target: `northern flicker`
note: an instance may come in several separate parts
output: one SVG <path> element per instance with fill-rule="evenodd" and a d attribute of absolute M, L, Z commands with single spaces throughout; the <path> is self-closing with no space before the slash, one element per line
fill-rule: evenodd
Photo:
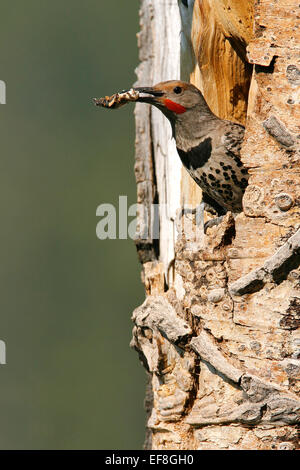
<path fill-rule="evenodd" d="M 200 90 L 190 83 L 179 81 L 165 81 L 151 87 L 138 87 L 107 97 L 94 100 L 95 105 L 113 109 L 131 101 L 148 103 L 158 108 L 169 120 L 176 143 L 177 151 L 184 166 L 190 175 L 201 188 L 203 195 L 200 211 L 196 211 L 200 219 L 201 224 L 204 225 L 204 209 L 217 212 L 218 218 L 208 221 L 204 227 L 204 231 L 209 226 L 217 224 L 221 221 L 224 214 L 229 210 L 234 213 L 242 211 L 242 198 L 248 182 L 248 173 L 240 158 L 240 152 L 245 130 L 242 125 L 218 118 L 210 109 Z"/>
<path fill-rule="evenodd" d="M 240 150 L 244 135 L 244 129 L 242 125 L 218 118 L 210 109 L 199 89 L 189 83 L 178 81 L 165 81 L 151 87 L 142 87 L 134 88 L 139 94 L 137 101 L 148 103 L 157 107 L 169 120 L 176 143 L 177 151 L 184 166 L 190 175 L 201 188 L 203 193 L 203 201 L 213 207 L 219 216 L 224 215 L 228 209 L 234 213 L 242 211 L 242 199 L 248 180 L 248 173 L 240 158 Z"/>

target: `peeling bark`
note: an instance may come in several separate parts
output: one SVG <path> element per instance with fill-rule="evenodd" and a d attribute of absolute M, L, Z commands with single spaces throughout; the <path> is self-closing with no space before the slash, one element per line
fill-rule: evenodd
<path fill-rule="evenodd" d="M 181 78 L 189 80 L 200 88 L 213 111 L 220 117 L 247 124 L 241 156 L 251 175 L 243 200 L 243 212 L 234 219 L 228 212 L 219 226 L 209 228 L 206 235 L 197 233 L 194 211 L 180 215 L 183 203 L 195 207 L 201 200 L 201 191 L 181 167 L 167 121 L 158 111 L 141 104 L 136 105 L 137 140 L 136 145 L 136 171 L 139 202 L 149 208 L 153 202 L 160 202 L 160 240 L 138 236 L 136 242 L 143 266 L 142 276 L 147 299 L 133 314 L 134 326 L 132 344 L 148 372 L 149 379 L 146 402 L 148 416 L 145 449 L 299 449 L 300 396 L 300 242 L 299 99 L 300 72 L 298 3 L 293 0 L 201 0 L 175 1 L 141 0 L 140 65 L 137 72 L 139 86 L 147 86 L 162 80 Z M 143 228 L 144 218 L 140 212 L 138 226 Z"/>

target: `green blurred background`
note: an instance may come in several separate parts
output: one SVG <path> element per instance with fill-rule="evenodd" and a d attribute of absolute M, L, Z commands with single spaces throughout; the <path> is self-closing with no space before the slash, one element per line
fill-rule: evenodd
<path fill-rule="evenodd" d="M 119 195 L 128 195 L 128 204 L 136 203 L 136 188 L 133 170 L 134 160 L 134 121 L 132 104 L 114 113 L 94 107 L 90 98 L 109 94 L 130 86 L 136 79 L 134 70 L 138 63 L 136 36 L 138 29 L 138 0 L 128 2 L 92 0 L 2 0 L 0 27 L 1 60 L 0 77 L 7 84 L 7 105 L 0 105 L 1 121 L 1 191 L 0 338 L 7 343 L 7 364 L 0 366 L 0 449 L 137 449 L 143 446 L 145 417 L 143 406 L 145 374 L 136 354 L 129 348 L 132 326 L 130 318 L 133 309 L 143 301 L 144 292 L 140 279 L 140 267 L 133 242 L 129 240 L 99 241 L 96 236 L 96 207 L 103 202 L 117 205 Z"/>

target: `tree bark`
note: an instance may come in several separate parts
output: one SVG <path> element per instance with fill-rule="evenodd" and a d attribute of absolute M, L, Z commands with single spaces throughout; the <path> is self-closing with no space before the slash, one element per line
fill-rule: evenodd
<path fill-rule="evenodd" d="M 182 167 L 171 134 L 169 123 L 159 111 L 143 104 L 136 104 L 136 173 L 139 208 L 136 245 L 143 266 L 142 277 L 146 292 L 146 300 L 133 314 L 134 327 L 132 343 L 148 372 L 149 380 L 146 399 L 147 429 L 145 449 L 298 449 L 300 412 L 300 239 L 299 100 L 300 72 L 298 2 L 291 0 L 197 0 L 180 1 L 141 0 L 141 30 L 138 37 L 141 62 L 137 72 L 139 86 L 148 86 L 163 80 L 183 78 L 192 82 L 201 89 L 210 107 L 219 117 L 246 124 L 246 132 L 242 150 L 242 159 L 251 175 L 243 200 L 243 212 L 234 219 L 228 212 L 220 226 L 209 229 L 206 235 L 198 233 L 193 214 L 179 215 L 184 204 L 194 208 L 201 200 L 201 191 Z M 159 240 L 146 228 L 157 221 L 153 204 L 159 204 Z"/>

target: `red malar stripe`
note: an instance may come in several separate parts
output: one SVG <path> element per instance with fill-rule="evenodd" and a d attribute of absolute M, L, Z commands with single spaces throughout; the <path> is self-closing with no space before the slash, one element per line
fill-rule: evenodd
<path fill-rule="evenodd" d="M 178 114 L 182 114 L 182 113 L 186 112 L 186 108 L 168 99 L 165 99 L 164 102 L 165 106 L 170 110 Z"/>

